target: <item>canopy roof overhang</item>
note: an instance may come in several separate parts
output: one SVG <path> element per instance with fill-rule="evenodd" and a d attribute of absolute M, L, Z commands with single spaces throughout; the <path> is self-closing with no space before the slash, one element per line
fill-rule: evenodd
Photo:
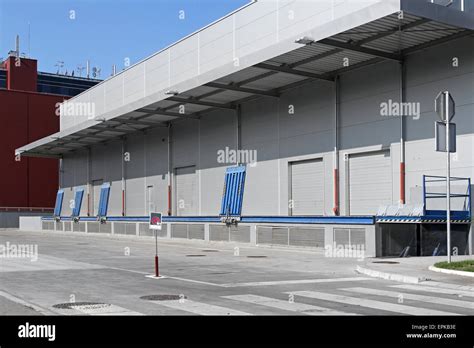
<path fill-rule="evenodd" d="M 199 119 L 203 114 L 216 110 L 236 110 L 239 104 L 258 98 L 278 98 L 285 91 L 315 80 L 330 82 L 337 76 L 353 70 L 386 61 L 402 61 L 406 56 L 435 45 L 474 34 L 474 13 L 464 12 L 438 5 L 432 4 L 425 0 L 400 0 L 403 18 L 396 12 L 320 40 L 312 41 L 311 37 L 300 40 L 301 44 L 298 48 L 257 63 L 185 91 L 171 91 L 166 99 L 151 101 L 146 105 L 118 115 L 99 117 L 74 125 L 49 136 L 24 146 L 15 151 L 22 156 L 60 158 L 77 150 L 119 139 L 131 134 L 167 126 L 172 122 L 190 119 Z M 342 67 L 343 58 L 349 58 L 350 66 Z M 185 105 L 185 112 L 182 111 L 181 105 Z"/>

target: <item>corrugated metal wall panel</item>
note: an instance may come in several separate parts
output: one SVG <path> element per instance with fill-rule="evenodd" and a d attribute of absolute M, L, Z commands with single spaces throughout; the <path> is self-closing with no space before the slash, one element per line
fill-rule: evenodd
<path fill-rule="evenodd" d="M 257 226 L 257 244 L 285 245 L 288 245 L 288 239 L 289 227 L 277 227 Z"/>
<path fill-rule="evenodd" d="M 91 211 L 92 216 L 97 216 L 99 211 L 99 204 L 101 193 L 101 188 L 103 181 L 104 180 L 99 179 L 98 180 L 94 180 L 92 181 L 92 185 L 93 187 L 91 191 L 92 195 L 91 200 L 92 204 Z"/>
<path fill-rule="evenodd" d="M 246 243 L 250 243 L 250 227 L 248 226 L 232 226 L 230 232 L 230 241 L 237 242 Z"/>
<path fill-rule="evenodd" d="M 312 247 L 324 248 L 325 244 L 325 232 L 324 228 L 316 228 L 294 227 L 290 227 L 289 241 L 289 245 L 297 246 Z"/>
<path fill-rule="evenodd" d="M 212 241 L 229 241 L 230 237 L 229 236 L 229 227 L 228 227 L 224 225 L 210 225 L 209 228 L 209 239 Z"/>
<path fill-rule="evenodd" d="M 187 225 L 183 224 L 171 224 L 171 238 L 183 238 L 187 239 L 188 238 Z"/>
<path fill-rule="evenodd" d="M 350 215 L 375 215 L 379 206 L 392 203 L 392 175 L 390 151 L 381 151 L 359 154 L 351 154 L 349 157 L 349 199 Z"/>
<path fill-rule="evenodd" d="M 188 239 L 195 239 L 204 240 L 204 225 L 202 224 L 189 224 L 188 226 L 187 224 L 188 232 Z"/>
<path fill-rule="evenodd" d="M 77 223 L 73 223 L 72 226 L 74 232 L 85 232 L 86 223 L 84 222 L 79 222 Z"/>
<path fill-rule="evenodd" d="M 365 229 L 363 228 L 351 228 L 350 231 L 350 241 L 351 245 L 361 245 L 365 246 L 366 241 L 365 234 Z"/>
<path fill-rule="evenodd" d="M 136 235 L 136 224 L 134 223 L 126 223 L 114 222 L 114 234 L 134 235 Z"/>
<path fill-rule="evenodd" d="M 324 211 L 324 167 L 322 159 L 308 161 L 294 162 L 290 164 L 291 178 L 291 184 L 290 191 L 292 208 L 290 209 L 291 215 L 322 215 Z"/>
<path fill-rule="evenodd" d="M 102 233 L 111 233 L 111 227 L 112 225 L 108 223 L 106 224 L 100 224 L 99 222 L 99 232 Z"/>
<path fill-rule="evenodd" d="M 366 232 L 365 228 L 334 228 L 333 230 L 334 236 L 334 240 L 337 245 L 356 246 L 365 246 L 366 241 L 365 236 L 365 232 Z"/>
<path fill-rule="evenodd" d="M 336 228 L 333 230 L 334 234 L 334 241 L 336 244 L 337 245 L 349 245 L 350 240 L 349 235 L 349 229 L 346 229 Z"/>
<path fill-rule="evenodd" d="M 90 232 L 94 233 L 98 233 L 99 231 L 99 225 L 101 225 L 97 222 L 87 222 L 87 229 L 88 233 Z"/>
<path fill-rule="evenodd" d="M 54 230 L 54 222 L 52 221 L 42 221 L 42 230 Z"/>
<path fill-rule="evenodd" d="M 194 166 L 188 166 L 190 167 L 177 168 L 175 169 L 176 177 L 175 181 L 176 191 L 176 196 L 177 216 L 196 215 L 198 214 L 198 195 L 196 167 Z"/>
<path fill-rule="evenodd" d="M 154 236 L 154 231 L 150 229 L 149 228 L 149 224 L 147 223 L 139 223 L 139 236 Z M 157 232 L 162 232 L 164 231 L 166 235 L 166 230 L 164 226 L 162 230 Z"/>

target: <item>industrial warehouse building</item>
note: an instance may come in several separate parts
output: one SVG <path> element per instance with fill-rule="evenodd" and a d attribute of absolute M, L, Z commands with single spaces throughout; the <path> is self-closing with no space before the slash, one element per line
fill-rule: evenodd
<path fill-rule="evenodd" d="M 152 235 L 146 222 L 149 212 L 159 211 L 166 215 L 160 236 L 312 247 L 335 245 L 363 245 L 368 256 L 397 255 L 430 255 L 446 252 L 446 230 L 445 193 L 446 153 L 435 151 L 434 100 L 439 92 L 449 90 L 456 102 L 457 152 L 452 155 L 453 224 L 452 244 L 459 254 L 472 253 L 470 182 L 474 172 L 474 8 L 458 0 L 448 7 L 425 0 L 334 0 L 308 1 L 255 1 L 71 99 L 62 109 L 59 132 L 16 149 L 21 156 L 59 157 L 61 194 L 57 220 L 44 216 L 39 228 L 83 232 Z M 239 181 L 239 193 L 243 193 L 242 210 L 237 212 L 238 226 L 228 226 L 220 220 L 227 217 L 222 202 L 226 169 L 237 165 L 245 166 L 245 180 Z"/>
<path fill-rule="evenodd" d="M 21 56 L 18 37 L 16 50 L 10 51 L 8 57 L 0 62 L 0 121 L 2 132 L 0 139 L 0 160 L 2 164 L 0 178 L 0 228 L 10 228 L 19 226 L 19 216 L 27 214 L 40 216 L 46 213 L 52 214 L 53 210 L 58 183 L 58 161 L 54 159 L 38 158 L 19 158 L 14 155 L 14 150 L 19 146 L 42 138 L 59 130 L 59 120 L 55 113 L 57 104 L 97 84 L 99 80 L 41 72 L 37 70 L 37 60 Z"/>

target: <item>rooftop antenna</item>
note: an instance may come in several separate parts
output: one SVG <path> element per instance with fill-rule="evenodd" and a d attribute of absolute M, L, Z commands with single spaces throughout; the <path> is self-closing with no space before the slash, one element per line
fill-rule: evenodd
<path fill-rule="evenodd" d="M 112 72 L 111 76 L 117 75 L 116 74 L 116 66 L 114 63 L 112 66 Z"/>
<path fill-rule="evenodd" d="M 15 49 L 8 52 L 8 56 L 20 57 L 19 40 L 19 35 L 16 35 L 15 44 Z"/>
<path fill-rule="evenodd" d="M 29 59 L 31 55 L 29 54 L 31 54 L 30 49 L 30 40 L 31 34 L 30 36 L 31 32 L 30 29 L 31 25 L 30 27 L 30 22 L 28 22 L 28 52 L 27 56 Z"/>
<path fill-rule="evenodd" d="M 91 61 L 87 60 L 86 65 L 86 76 L 89 80 L 90 76 L 90 62 Z"/>
<path fill-rule="evenodd" d="M 19 57 L 20 55 L 20 38 L 18 34 L 16 36 L 16 46 L 15 44 L 16 57 Z"/>
<path fill-rule="evenodd" d="M 100 75 L 101 69 L 97 67 L 93 67 L 92 70 L 92 74 L 93 78 L 98 78 Z"/>
<path fill-rule="evenodd" d="M 80 65 L 78 65 L 76 69 L 78 71 L 79 75 L 79 77 L 82 77 L 82 73 L 85 68 L 84 66 Z"/>
<path fill-rule="evenodd" d="M 56 61 L 58 62 L 54 65 L 58 67 L 56 74 L 58 74 L 58 76 L 61 72 L 61 70 L 64 66 L 64 61 Z"/>

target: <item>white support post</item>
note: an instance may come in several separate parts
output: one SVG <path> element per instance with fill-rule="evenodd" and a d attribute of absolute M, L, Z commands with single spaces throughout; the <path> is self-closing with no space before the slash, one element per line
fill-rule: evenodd
<path fill-rule="evenodd" d="M 446 124 L 446 153 L 447 171 L 446 180 L 447 202 L 447 215 L 446 219 L 447 225 L 447 249 L 448 263 L 452 262 L 451 261 L 451 228 L 450 197 L 450 149 L 449 126 L 450 122 L 449 115 L 449 94 L 445 92 Z"/>

